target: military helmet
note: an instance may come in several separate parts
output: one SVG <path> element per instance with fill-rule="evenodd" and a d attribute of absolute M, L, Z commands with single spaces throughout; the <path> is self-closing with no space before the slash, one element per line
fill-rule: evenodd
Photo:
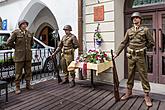
<path fill-rule="evenodd" d="M 134 17 L 140 17 L 138 18 L 142 19 L 142 17 L 140 13 L 139 12 L 135 12 L 131 15 L 131 19 L 132 21 Z"/>
<path fill-rule="evenodd" d="M 20 20 L 18 23 L 19 28 L 23 23 L 26 23 L 27 25 L 27 27 L 29 23 L 25 20 Z"/>
<path fill-rule="evenodd" d="M 63 30 L 67 30 L 72 31 L 72 27 L 69 25 L 65 25 L 63 29 Z"/>

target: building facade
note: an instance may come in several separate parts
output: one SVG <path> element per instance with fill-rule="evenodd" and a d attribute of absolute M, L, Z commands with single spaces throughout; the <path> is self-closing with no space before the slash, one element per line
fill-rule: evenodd
<path fill-rule="evenodd" d="M 17 22 L 22 19 L 26 19 L 29 23 L 29 30 L 37 37 L 45 43 L 49 45 L 50 35 L 53 31 L 59 31 L 61 37 L 64 33 L 63 30 L 63 26 L 67 24 L 72 25 L 73 29 L 73 33 L 77 35 L 80 42 L 80 46 L 79 53 L 83 53 L 90 49 L 98 48 L 94 43 L 94 33 L 98 26 L 100 31 L 103 38 L 102 44 L 99 48 L 106 51 L 110 51 L 111 49 L 116 50 L 120 43 L 124 37 L 125 31 L 131 26 L 131 22 L 130 17 L 133 12 L 137 11 L 141 12 L 143 19 L 143 25 L 149 27 L 153 35 L 155 42 L 155 48 L 147 50 L 148 73 L 150 82 L 159 83 L 165 83 L 165 29 L 165 0 L 68 0 L 58 0 L 58 2 L 54 0 L 0 0 L 0 17 L 2 21 L 7 20 L 7 30 L 14 30 L 17 26 Z M 120 81 L 121 80 L 127 77 L 127 59 L 125 56 L 125 50 L 116 60 L 117 68 Z M 112 80 L 112 69 L 100 74 L 97 79 L 102 81 L 111 82 Z M 137 75 L 135 79 L 138 79 Z"/>
<path fill-rule="evenodd" d="M 164 37 L 165 29 L 165 0 L 79 0 L 83 3 L 81 4 L 82 8 L 82 18 L 83 24 L 82 22 L 83 32 L 83 50 L 85 51 L 95 47 L 94 46 L 93 38 L 95 30 L 96 29 L 98 24 L 100 24 L 99 29 L 103 38 L 103 43 L 100 48 L 103 50 L 110 51 L 111 49 L 116 50 L 120 43 L 124 37 L 124 34 L 126 30 L 130 27 L 131 27 L 132 22 L 130 18 L 131 14 L 136 11 L 138 11 L 142 14 L 143 22 L 142 20 L 143 25 L 149 27 L 152 33 L 153 33 L 153 37 L 155 41 L 155 48 L 147 50 L 148 73 L 150 82 L 159 83 L 165 83 L 165 35 Z M 125 50 L 116 60 L 117 68 L 120 81 L 121 80 L 125 78 L 127 78 L 127 59 L 125 56 Z M 103 80 L 107 81 L 111 81 L 112 77 L 112 73 L 111 70 L 107 71 L 107 72 L 100 74 L 100 79 Z M 135 78 L 138 79 L 137 75 Z"/>
<path fill-rule="evenodd" d="M 13 31 L 14 29 L 18 27 L 17 22 L 22 19 L 26 19 L 29 23 L 29 29 L 32 33 L 46 44 L 51 44 L 49 40 L 51 39 L 50 36 L 51 38 L 50 34 L 54 31 L 59 32 L 61 36 L 64 35 L 63 29 L 64 25 L 69 24 L 73 27 L 73 33 L 77 35 L 77 10 L 77 1 L 73 0 L 70 0 L 69 2 L 66 0 L 61 0 L 57 2 L 56 0 L 1 0 L 0 3 L 0 16 L 2 19 L 2 21 L 7 21 L 7 30 Z"/>

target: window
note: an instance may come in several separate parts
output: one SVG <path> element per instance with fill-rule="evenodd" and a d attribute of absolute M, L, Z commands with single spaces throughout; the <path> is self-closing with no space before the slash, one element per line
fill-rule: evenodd
<path fill-rule="evenodd" d="M 0 50 L 7 50 L 12 48 L 8 47 L 7 47 L 5 43 L 7 42 L 7 40 L 10 36 L 10 34 L 0 34 Z"/>
<path fill-rule="evenodd" d="M 159 4 L 165 2 L 165 0 L 134 0 L 133 5 L 133 9 L 135 7 L 139 7 L 149 5 Z"/>

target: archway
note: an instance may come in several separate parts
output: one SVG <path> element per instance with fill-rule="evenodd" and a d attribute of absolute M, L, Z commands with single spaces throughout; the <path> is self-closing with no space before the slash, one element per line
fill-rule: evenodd
<path fill-rule="evenodd" d="M 38 33 L 39 31 L 38 36 L 36 36 L 38 39 L 47 45 L 53 47 L 55 47 L 55 42 L 53 36 L 53 34 L 52 34 L 54 30 L 49 26 L 47 25 L 43 27 L 42 28 L 43 24 L 40 29 L 42 30 L 38 31 Z"/>
<path fill-rule="evenodd" d="M 24 19 L 26 19 L 29 23 L 29 30 L 33 33 L 35 37 L 39 38 L 42 35 L 39 33 L 42 33 L 43 29 L 47 27 L 49 31 L 45 31 L 44 34 L 45 34 L 47 38 L 46 37 L 47 41 L 44 43 L 47 44 L 51 44 L 50 42 L 47 42 L 51 40 L 49 39 L 52 39 L 50 35 L 53 31 L 58 31 L 58 25 L 55 17 L 51 11 L 46 5 L 47 4 L 45 4 L 39 0 L 31 0 L 29 4 L 26 6 L 21 15 L 19 19 L 19 20 Z M 52 46 L 54 45 L 50 45 Z M 46 32 L 48 33 L 45 33 Z"/>
<path fill-rule="evenodd" d="M 160 83 L 165 83 L 165 44 L 165 8 L 164 10 L 165 5 L 165 1 L 161 0 L 154 1 L 152 0 L 126 0 L 125 3 L 124 11 L 125 17 L 125 30 L 129 28 L 131 25 L 131 21 L 130 17 L 133 12 L 137 11 L 141 13 L 142 17 L 142 21 L 143 25 L 148 27 L 153 34 L 153 37 L 155 41 L 155 48 L 148 49 L 147 52 L 148 71 L 149 79 L 151 82 Z M 127 76 L 127 67 L 125 67 L 125 76 Z M 125 65 L 127 65 L 126 63 Z"/>

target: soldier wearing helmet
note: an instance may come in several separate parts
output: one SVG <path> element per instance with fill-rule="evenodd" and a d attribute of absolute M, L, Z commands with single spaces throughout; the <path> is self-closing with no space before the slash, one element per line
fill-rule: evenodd
<path fill-rule="evenodd" d="M 52 55 L 53 58 L 61 49 L 62 51 L 62 56 L 61 63 L 63 71 L 65 74 L 65 80 L 60 84 L 65 84 L 69 83 L 69 73 L 67 69 L 67 68 L 69 65 L 74 59 L 74 54 L 75 48 L 76 50 L 79 46 L 78 41 L 76 37 L 76 36 L 71 33 L 72 29 L 73 28 L 69 25 L 65 25 L 63 29 L 64 30 L 66 35 L 63 36 L 61 41 L 60 41 L 59 45 L 55 51 Z M 70 85 L 70 87 L 74 87 L 75 85 L 75 72 L 73 71 L 71 71 L 70 74 L 72 78 Z"/>
<path fill-rule="evenodd" d="M 69 25 L 65 25 L 63 29 L 63 30 L 67 30 L 72 31 L 72 27 Z"/>
<path fill-rule="evenodd" d="M 28 26 L 29 23 L 25 20 L 20 20 L 18 23 L 19 29 L 23 23 L 24 25 L 24 23 Z"/>
<path fill-rule="evenodd" d="M 131 19 L 132 21 L 134 17 L 138 17 L 138 18 L 142 19 L 141 14 L 139 12 L 135 12 L 131 15 Z"/>
<path fill-rule="evenodd" d="M 11 35 L 8 39 L 7 41 L 7 45 L 15 49 L 14 55 L 15 67 L 15 73 L 16 71 L 15 80 L 16 89 L 15 93 L 17 94 L 21 93 L 20 88 L 20 81 L 22 77 L 22 70 L 24 67 L 25 75 L 26 85 L 26 89 L 31 90 L 29 89 L 33 89 L 30 84 L 30 81 L 32 77 L 31 67 L 32 53 L 31 48 L 33 44 L 33 38 L 31 34 L 27 29 L 27 27 L 29 23 L 25 20 L 22 20 L 18 22 L 18 25 L 19 29 L 14 30 Z"/>
<path fill-rule="evenodd" d="M 135 69 L 136 70 L 138 70 L 139 74 L 142 84 L 143 89 L 145 94 L 144 96 L 145 102 L 147 106 L 152 106 L 152 104 L 151 99 L 149 95 L 150 89 L 150 85 L 147 76 L 147 66 L 145 57 L 146 55 L 146 48 L 151 48 L 154 46 L 154 42 L 153 37 L 151 33 L 148 28 L 141 25 L 142 18 L 139 12 L 134 12 L 131 17 L 132 23 L 133 21 L 133 26 L 129 29 L 127 31 L 125 35 L 124 39 L 121 43 L 117 51 L 116 50 L 116 55 L 113 57 L 115 58 L 120 54 L 125 47 L 127 47 L 127 55 L 126 53 L 128 60 L 128 74 L 127 89 L 125 94 L 121 99 L 121 100 L 125 100 L 131 97 L 132 95 L 132 91 L 134 84 Z"/>

